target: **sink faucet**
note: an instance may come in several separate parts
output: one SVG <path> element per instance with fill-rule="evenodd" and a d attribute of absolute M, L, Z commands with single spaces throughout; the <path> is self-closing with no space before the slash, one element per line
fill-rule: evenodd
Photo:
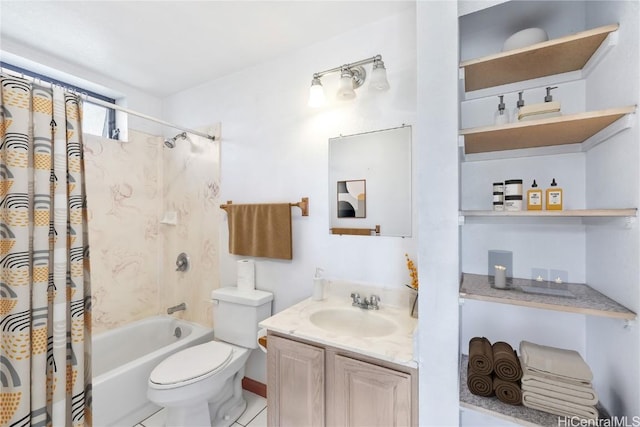
<path fill-rule="evenodd" d="M 171 315 L 172 314 L 177 311 L 186 310 L 186 305 L 184 302 L 175 306 L 169 307 L 167 310 L 167 314 Z"/>
<path fill-rule="evenodd" d="M 352 306 L 360 307 L 360 308 L 372 310 L 378 310 L 379 308 L 380 297 L 374 294 L 372 294 L 369 298 L 365 297 L 362 301 L 358 292 L 351 293 L 352 302 Z"/>

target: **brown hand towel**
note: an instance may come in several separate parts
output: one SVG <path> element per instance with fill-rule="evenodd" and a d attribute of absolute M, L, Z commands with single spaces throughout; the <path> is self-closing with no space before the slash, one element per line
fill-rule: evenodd
<path fill-rule="evenodd" d="M 228 216 L 229 240 L 229 253 L 239 255 L 274 258 L 292 260 L 291 206 L 288 202 L 280 204 L 227 204 L 226 209 Z"/>
<path fill-rule="evenodd" d="M 496 396 L 499 400 L 507 404 L 514 405 L 522 405 L 522 392 L 518 382 L 506 381 L 494 376 L 493 381 L 493 389 Z"/>
<path fill-rule="evenodd" d="M 522 375 L 522 370 L 520 366 L 519 358 L 513 349 L 508 343 L 499 341 L 494 343 L 492 346 L 493 354 L 493 368 L 496 375 L 502 380 L 515 382 L 521 379 Z"/>
<path fill-rule="evenodd" d="M 493 370 L 493 350 L 490 341 L 484 337 L 473 337 L 469 343 L 469 363 L 471 368 L 475 373 L 483 375 L 489 375 Z"/>
<path fill-rule="evenodd" d="M 485 397 L 489 397 L 494 395 L 493 388 L 493 380 L 491 375 L 483 375 L 476 372 L 468 364 L 467 377 L 467 385 L 469 390 L 472 394 L 481 396 Z"/>

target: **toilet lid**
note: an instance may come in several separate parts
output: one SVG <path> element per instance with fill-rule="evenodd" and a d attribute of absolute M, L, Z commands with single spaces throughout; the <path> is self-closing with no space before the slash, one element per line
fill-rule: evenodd
<path fill-rule="evenodd" d="M 206 375 L 210 375 L 225 367 L 232 356 L 232 347 L 223 343 L 213 341 L 207 343 L 191 347 L 173 354 L 167 358 L 154 368 L 150 375 L 150 381 L 156 384 L 166 385 L 179 383 L 191 380 Z"/>

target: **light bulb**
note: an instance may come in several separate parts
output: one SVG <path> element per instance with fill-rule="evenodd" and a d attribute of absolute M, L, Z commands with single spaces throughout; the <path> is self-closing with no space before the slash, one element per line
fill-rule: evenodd
<path fill-rule="evenodd" d="M 387 79 L 386 69 L 382 60 L 375 60 L 373 66 L 371 75 L 370 88 L 380 91 L 384 91 L 389 90 L 390 86 Z"/>
<path fill-rule="evenodd" d="M 319 78 L 314 76 L 312 83 L 310 88 L 309 95 L 308 105 L 313 108 L 321 107 L 325 102 L 325 96 L 323 87 Z"/>
<path fill-rule="evenodd" d="M 341 77 L 339 83 L 339 88 L 337 94 L 337 99 L 342 100 L 349 100 L 355 98 L 356 94 L 353 88 L 353 76 L 351 71 L 347 68 L 343 68 L 341 73 Z"/>

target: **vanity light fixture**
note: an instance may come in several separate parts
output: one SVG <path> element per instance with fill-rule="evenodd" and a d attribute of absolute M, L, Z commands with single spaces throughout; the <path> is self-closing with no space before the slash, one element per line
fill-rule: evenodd
<path fill-rule="evenodd" d="M 336 72 L 340 72 L 339 88 L 336 96 L 338 100 L 348 100 L 356 98 L 355 90 L 364 84 L 367 74 L 363 66 L 369 63 L 373 63 L 371 75 L 370 89 L 380 91 L 384 91 L 390 88 L 387 78 L 386 71 L 381 55 L 376 56 L 313 74 L 308 103 L 309 107 L 319 107 L 323 105 L 325 101 L 324 91 L 321 81 L 321 77 L 327 74 Z"/>

